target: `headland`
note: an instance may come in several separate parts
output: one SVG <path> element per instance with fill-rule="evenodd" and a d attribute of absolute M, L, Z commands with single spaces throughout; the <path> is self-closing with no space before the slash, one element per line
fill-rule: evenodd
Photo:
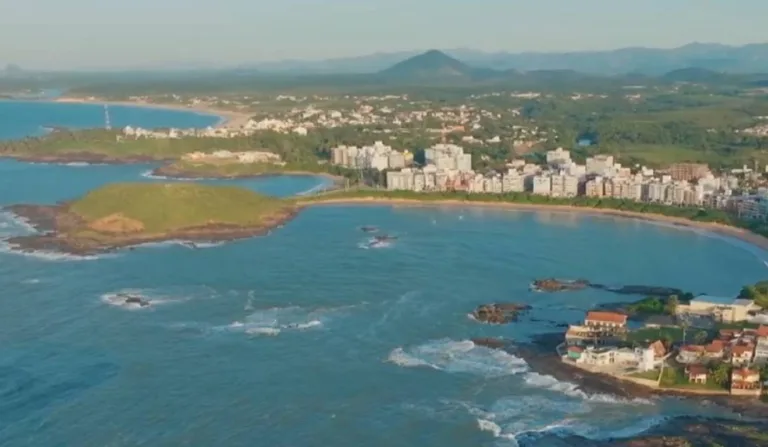
<path fill-rule="evenodd" d="M 219 241 L 239 239 L 264 234 L 295 216 L 296 208 L 291 202 L 264 196 L 242 188 L 184 183 L 124 183 L 99 188 L 72 202 L 52 206 L 38 205 L 15 205 L 7 209 L 26 219 L 40 234 L 12 238 L 7 242 L 22 250 L 51 250 L 80 255 L 98 253 L 145 243 L 172 240 L 205 241 Z"/>

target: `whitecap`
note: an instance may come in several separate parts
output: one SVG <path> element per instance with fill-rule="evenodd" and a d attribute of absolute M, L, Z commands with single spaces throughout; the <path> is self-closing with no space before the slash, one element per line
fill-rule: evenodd
<path fill-rule="evenodd" d="M 4 241 L 0 241 L 0 253 L 22 256 L 47 261 L 90 261 L 115 257 L 115 254 L 87 255 L 77 255 L 60 252 L 40 250 L 27 250 L 21 249 Z"/>
<path fill-rule="evenodd" d="M 552 376 L 540 374 L 535 372 L 528 372 L 524 378 L 526 384 L 533 387 L 545 389 L 561 393 L 571 397 L 599 403 L 610 404 L 638 404 L 649 405 L 653 403 L 646 399 L 637 398 L 629 400 L 620 398 L 612 395 L 600 393 L 590 394 L 583 391 L 575 383 L 561 381 Z"/>
<path fill-rule="evenodd" d="M 146 309 L 162 305 L 184 302 L 193 298 L 196 293 L 170 293 L 167 291 L 160 291 L 152 289 L 123 289 L 105 293 L 100 296 L 101 301 L 112 306 L 133 310 L 138 309 Z M 125 303 L 126 295 L 133 296 L 141 299 L 150 303 L 150 305 L 142 307 L 136 303 Z"/>
<path fill-rule="evenodd" d="M 330 318 L 349 308 L 349 306 L 333 308 L 323 308 L 311 310 L 296 306 L 276 307 L 254 311 L 243 320 L 234 322 L 225 327 L 229 330 L 250 334 L 277 335 L 286 331 L 304 331 L 321 329 Z M 246 310 L 253 307 L 250 297 L 246 305 Z"/>
<path fill-rule="evenodd" d="M 523 359 L 501 350 L 497 350 L 475 345 L 471 340 L 456 341 L 448 339 L 441 339 L 407 349 L 400 347 L 390 352 L 387 360 L 400 366 L 407 367 L 421 367 L 425 366 L 450 373 L 463 373 L 479 375 L 485 377 L 498 377 L 517 374 L 528 371 L 528 365 Z"/>

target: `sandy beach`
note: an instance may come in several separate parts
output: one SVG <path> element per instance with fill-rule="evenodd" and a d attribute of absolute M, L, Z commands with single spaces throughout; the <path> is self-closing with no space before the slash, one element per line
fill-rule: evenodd
<path fill-rule="evenodd" d="M 354 205 L 379 205 L 383 204 L 396 206 L 437 207 L 480 207 L 527 211 L 540 211 L 583 214 L 584 215 L 603 216 L 635 219 L 663 223 L 683 227 L 708 231 L 713 233 L 738 239 L 768 251 L 768 238 L 759 235 L 743 229 L 722 224 L 694 221 L 687 219 L 657 214 L 608 209 L 591 208 L 565 205 L 530 204 L 503 202 L 484 202 L 453 200 L 430 200 L 394 199 L 371 197 L 364 198 L 332 198 L 303 202 L 299 204 L 308 206 L 341 204 Z"/>
<path fill-rule="evenodd" d="M 214 115 L 222 118 L 218 124 L 214 127 L 229 129 L 240 129 L 250 120 L 251 114 L 243 112 L 239 112 L 215 108 L 203 105 L 189 105 L 152 103 L 144 101 L 108 101 L 97 99 L 90 99 L 71 97 L 62 97 L 54 100 L 54 102 L 69 103 L 78 103 L 102 105 L 114 105 L 134 107 L 142 107 L 193 112 L 210 115 Z"/>

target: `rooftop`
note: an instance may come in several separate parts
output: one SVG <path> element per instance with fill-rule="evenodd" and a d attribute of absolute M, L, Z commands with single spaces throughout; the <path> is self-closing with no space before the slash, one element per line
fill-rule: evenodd
<path fill-rule="evenodd" d="M 729 305 L 734 304 L 734 297 L 722 297 L 706 295 L 699 295 L 691 300 L 691 302 L 708 303 L 719 305 Z"/>
<path fill-rule="evenodd" d="M 586 320 L 605 322 L 624 324 L 628 320 L 626 315 L 614 312 L 595 311 L 591 311 L 587 313 Z"/>

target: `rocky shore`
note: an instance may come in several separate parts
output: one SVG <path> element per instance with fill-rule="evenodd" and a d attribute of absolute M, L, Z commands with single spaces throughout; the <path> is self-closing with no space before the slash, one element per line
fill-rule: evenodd
<path fill-rule="evenodd" d="M 623 438 L 595 441 L 579 436 L 560 436 L 552 434 L 545 435 L 520 443 L 521 447 L 568 447 L 572 446 L 587 447 L 715 447 L 719 446 L 736 447 L 763 447 L 768 446 L 768 438 L 765 434 L 768 429 L 768 423 L 764 422 L 730 420 L 689 417 L 675 417 L 668 420 L 663 424 L 653 428 L 639 435 L 628 438 Z"/>
<path fill-rule="evenodd" d="M 472 314 L 473 318 L 478 321 L 490 324 L 506 324 L 515 321 L 520 313 L 528 310 L 532 307 L 524 304 L 508 303 L 494 303 L 490 304 L 484 304 L 477 307 Z"/>
<path fill-rule="evenodd" d="M 572 291 L 584 289 L 590 285 L 589 281 L 584 279 L 570 280 L 560 280 L 553 278 L 547 278 L 534 280 L 530 288 L 535 291 L 546 292 L 551 292 Z"/>
<path fill-rule="evenodd" d="M 69 210 L 68 203 L 50 206 L 42 205 L 15 205 L 4 208 L 24 219 L 37 230 L 37 234 L 16 237 L 8 239 L 9 246 L 22 251 L 53 251 L 82 256 L 103 253 L 148 243 L 176 240 L 207 242 L 220 242 L 241 239 L 268 234 L 273 228 L 281 226 L 296 216 L 298 210 L 294 208 L 268 217 L 258 226 L 247 227 L 214 223 L 202 226 L 184 228 L 159 234 L 99 232 L 90 227 L 78 216 Z"/>

